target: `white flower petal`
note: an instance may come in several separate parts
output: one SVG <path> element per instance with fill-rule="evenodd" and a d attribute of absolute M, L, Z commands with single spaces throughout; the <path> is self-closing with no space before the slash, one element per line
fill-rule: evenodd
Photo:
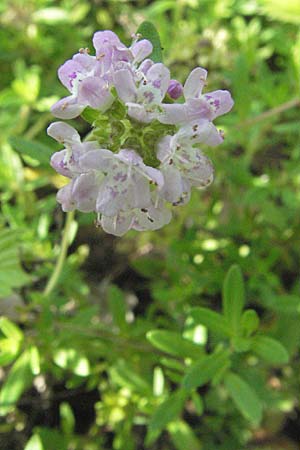
<path fill-rule="evenodd" d="M 202 92 L 202 90 L 205 84 L 207 76 L 207 71 L 201 67 L 197 67 L 190 73 L 184 85 L 184 91 L 183 89 L 185 99 L 194 98 L 196 98 L 200 96 Z"/>

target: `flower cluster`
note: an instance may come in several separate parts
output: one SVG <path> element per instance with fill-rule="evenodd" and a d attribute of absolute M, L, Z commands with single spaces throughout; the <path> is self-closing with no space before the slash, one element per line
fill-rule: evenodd
<path fill-rule="evenodd" d="M 106 232 L 120 236 L 132 229 L 141 231 L 158 229 L 171 221 L 170 203 L 174 206 L 186 203 L 189 199 L 192 186 L 205 187 L 213 180 L 213 168 L 211 162 L 199 149 L 199 145 L 215 146 L 223 142 L 223 136 L 212 123 L 215 118 L 228 112 L 234 105 L 229 91 L 219 90 L 204 94 L 202 90 L 206 83 L 207 71 L 199 67 L 192 70 L 183 87 L 177 80 L 171 79 L 169 70 L 165 65 L 151 61 L 152 43 L 135 35 L 131 47 L 126 47 L 112 31 L 99 31 L 94 34 L 93 40 L 96 56 L 90 56 L 88 49 L 82 49 L 59 68 L 58 75 L 61 82 L 70 92 L 69 96 L 58 101 L 52 108 L 52 114 L 61 119 L 72 119 L 82 114 L 92 125 L 92 131 L 83 143 L 76 129 L 61 121 L 50 124 L 48 134 L 66 147 L 52 156 L 51 165 L 59 173 L 69 178 L 70 182 L 58 191 L 57 198 L 64 211 L 79 210 L 85 212 L 96 211 L 98 222 Z"/>

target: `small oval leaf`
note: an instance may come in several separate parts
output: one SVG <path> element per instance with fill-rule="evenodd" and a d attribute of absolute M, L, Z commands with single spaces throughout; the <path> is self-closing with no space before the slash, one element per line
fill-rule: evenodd
<path fill-rule="evenodd" d="M 219 353 L 214 353 L 208 356 L 205 356 L 202 358 L 188 369 L 183 379 L 183 386 L 188 389 L 193 389 L 201 386 L 212 380 L 218 371 L 222 369 L 223 366 L 227 366 L 230 362 L 228 356 L 228 352 L 223 351 Z"/>
<path fill-rule="evenodd" d="M 231 397 L 237 408 L 242 414 L 245 418 L 249 420 L 255 424 L 259 424 L 262 418 L 262 404 L 256 394 L 246 381 L 245 381 L 238 375 L 234 373 L 230 372 L 226 374 L 224 381 L 226 387 Z"/>
<path fill-rule="evenodd" d="M 191 310 L 190 314 L 195 322 L 203 325 L 210 331 L 218 335 L 230 336 L 230 328 L 227 320 L 220 314 L 207 308 L 201 307 L 196 307 Z"/>
<path fill-rule="evenodd" d="M 289 355 L 287 351 L 283 345 L 279 341 L 274 339 L 267 336 L 257 336 L 253 338 L 251 347 L 254 352 L 268 363 L 276 365 L 279 364 L 284 364 L 288 363 L 289 359 Z"/>
<path fill-rule="evenodd" d="M 231 326 L 232 330 L 236 333 L 240 326 L 240 321 L 245 301 L 245 297 L 243 277 L 239 265 L 233 265 L 229 270 L 225 278 L 223 289 L 223 310 L 224 314 L 228 321 Z"/>
<path fill-rule="evenodd" d="M 202 347 L 183 337 L 178 333 L 172 331 L 160 330 L 152 330 L 147 333 L 147 338 L 151 343 L 154 346 L 160 350 L 174 356 L 178 356 L 184 358 L 190 357 L 193 358 L 198 358 L 203 352 Z"/>
<path fill-rule="evenodd" d="M 137 34 L 141 34 L 143 39 L 147 39 L 151 42 L 153 46 L 153 50 L 149 57 L 151 59 L 155 62 L 163 62 L 162 49 L 159 34 L 156 28 L 152 23 L 148 21 L 144 21 L 139 27 L 137 31 Z"/>

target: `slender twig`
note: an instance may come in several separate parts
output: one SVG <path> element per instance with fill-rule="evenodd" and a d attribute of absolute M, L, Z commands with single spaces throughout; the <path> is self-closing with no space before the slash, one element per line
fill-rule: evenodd
<path fill-rule="evenodd" d="M 241 122 L 237 124 L 237 127 L 240 127 L 251 126 L 264 120 L 277 115 L 287 110 L 295 107 L 300 106 L 300 98 L 295 98 L 278 106 L 264 112 L 252 118 L 250 118 L 245 121 Z"/>
<path fill-rule="evenodd" d="M 49 296 L 55 287 L 58 281 L 61 274 L 66 257 L 70 241 L 70 233 L 71 227 L 74 217 L 74 211 L 66 213 L 66 219 L 61 245 L 60 252 L 57 260 L 55 266 L 54 270 L 51 276 L 48 281 L 46 286 L 44 290 L 44 296 Z"/>

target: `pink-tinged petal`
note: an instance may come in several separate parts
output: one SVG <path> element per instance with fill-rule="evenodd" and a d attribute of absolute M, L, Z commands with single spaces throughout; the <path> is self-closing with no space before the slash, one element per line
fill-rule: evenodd
<path fill-rule="evenodd" d="M 168 89 L 167 92 L 171 98 L 176 100 L 177 99 L 183 94 L 183 88 L 182 84 L 178 81 L 174 79 L 171 79 L 169 83 Z"/>
<path fill-rule="evenodd" d="M 218 90 L 206 94 L 203 96 L 208 103 L 212 111 L 212 120 L 217 117 L 221 115 L 225 114 L 230 111 L 233 106 L 234 103 L 232 98 L 230 92 L 225 90 Z"/>
<path fill-rule="evenodd" d="M 51 123 L 47 129 L 47 134 L 59 142 L 64 144 L 66 143 L 70 144 L 76 142 L 80 142 L 80 136 L 76 129 L 75 129 L 71 126 L 63 122 L 58 121 L 58 122 Z"/>
<path fill-rule="evenodd" d="M 193 166 L 189 167 L 185 172 L 186 177 L 192 185 L 200 188 L 204 188 L 208 186 L 213 181 L 213 177 L 214 171 L 211 161 L 199 151 L 196 150 Z"/>
<path fill-rule="evenodd" d="M 131 71 L 127 69 L 122 69 L 117 71 L 114 75 L 114 83 L 119 97 L 125 102 L 135 102 L 137 97 L 137 89 L 134 80 L 133 75 Z"/>
<path fill-rule="evenodd" d="M 96 77 L 88 77 L 79 82 L 78 93 L 78 103 L 88 105 L 95 109 L 103 111 L 107 110 L 113 102 L 114 98 L 111 93 L 106 83 L 102 80 Z"/>
<path fill-rule="evenodd" d="M 139 67 L 139 71 L 146 75 L 149 70 L 155 63 L 150 59 L 147 59 L 143 61 Z"/>
<path fill-rule="evenodd" d="M 72 191 L 73 181 L 71 182 L 65 186 L 59 189 L 56 196 L 58 203 L 60 203 L 64 212 L 71 211 L 75 210 L 76 206 L 75 202 L 72 196 Z"/>
<path fill-rule="evenodd" d="M 161 123 L 166 124 L 174 124 L 174 125 L 183 123 L 188 122 L 187 110 L 184 104 L 179 104 L 173 103 L 175 104 L 164 104 L 160 105 L 162 111 L 157 118 Z"/>
<path fill-rule="evenodd" d="M 167 201 L 173 204 L 173 203 L 177 204 L 182 198 L 184 193 L 185 185 L 183 182 L 181 172 L 172 164 L 170 164 L 161 169 L 163 173 L 164 179 L 164 183 L 163 188 L 159 191 L 159 195 Z"/>
<path fill-rule="evenodd" d="M 131 62 L 133 58 L 131 51 L 126 47 L 124 46 L 122 47 L 114 47 L 112 51 L 112 61 L 114 68 L 116 65 L 116 64 L 124 62 Z"/>
<path fill-rule="evenodd" d="M 79 165 L 82 170 L 90 170 L 107 171 L 113 163 L 114 154 L 110 150 L 104 149 L 99 149 L 95 150 L 91 150 L 82 155 L 79 159 Z"/>
<path fill-rule="evenodd" d="M 157 154 L 157 158 L 162 162 L 164 163 L 168 161 L 173 156 L 173 152 L 171 144 L 172 142 L 172 136 L 167 135 L 160 140 L 158 144 Z"/>
<path fill-rule="evenodd" d="M 76 79 L 78 75 L 77 74 L 82 72 L 82 65 L 78 62 L 72 59 L 73 60 L 67 60 L 63 65 L 59 67 L 58 72 L 58 76 L 62 84 L 71 92 L 72 92 L 74 80 Z"/>
<path fill-rule="evenodd" d="M 51 111 L 54 116 L 61 119 L 71 119 L 76 117 L 79 116 L 86 106 L 81 104 L 77 103 L 77 99 L 72 96 L 67 97 L 63 98 L 57 102 L 51 107 Z"/>
<path fill-rule="evenodd" d="M 204 69 L 200 67 L 198 67 L 193 70 L 189 75 L 184 85 L 183 92 L 184 90 L 184 95 L 186 99 L 195 98 L 199 97 L 206 82 L 207 75 L 207 71 Z"/>
<path fill-rule="evenodd" d="M 80 65 L 80 72 L 83 73 L 87 73 L 92 72 L 95 68 L 97 64 L 96 56 L 92 56 L 86 53 L 77 53 L 72 58 L 74 62 Z"/>
<path fill-rule="evenodd" d="M 140 62 L 143 60 L 152 53 L 153 49 L 153 46 L 149 40 L 144 39 L 139 41 L 134 44 L 130 48 L 135 60 L 135 62 Z"/>
<path fill-rule="evenodd" d="M 117 215 L 113 217 L 110 217 L 102 215 L 100 223 L 104 231 L 110 234 L 117 236 L 123 236 L 131 227 L 133 219 L 133 214 L 130 210 L 129 212 L 122 212 Z"/>
<path fill-rule="evenodd" d="M 119 160 L 124 162 L 129 165 L 144 165 L 143 162 L 143 160 L 141 156 L 133 150 L 129 149 L 122 149 L 118 152 L 120 153 L 115 154 L 115 158 L 119 159 Z"/>
<path fill-rule="evenodd" d="M 76 207 L 79 211 L 86 212 L 90 212 L 95 210 L 96 206 L 96 202 L 100 186 L 102 181 L 103 181 L 104 177 L 99 177 L 99 174 L 96 175 L 93 171 L 88 173 L 79 175 L 74 181 L 72 192 L 72 197 L 76 203 Z"/>
<path fill-rule="evenodd" d="M 66 149 L 61 151 L 57 152 L 55 152 L 52 156 L 50 162 L 50 164 L 56 171 L 57 172 L 62 175 L 69 178 L 72 178 L 72 172 L 68 166 L 65 161 L 67 153 Z"/>
<path fill-rule="evenodd" d="M 188 99 L 185 105 L 186 107 L 187 118 L 187 122 L 195 121 L 198 120 L 202 119 L 213 120 L 214 116 L 214 113 L 207 100 L 203 96 L 199 98 L 192 98 Z"/>
<path fill-rule="evenodd" d="M 167 91 L 169 85 L 170 77 L 170 73 L 169 69 L 163 64 L 161 63 L 157 63 L 152 66 L 149 69 L 147 73 L 147 82 L 152 84 L 153 87 L 159 90 L 161 95 L 161 99 L 163 99 Z"/>
<path fill-rule="evenodd" d="M 135 177 L 135 182 L 131 184 L 130 188 L 129 189 L 128 196 L 130 200 L 128 206 L 130 205 L 131 208 L 142 208 L 149 205 L 151 202 L 151 197 L 150 192 L 149 183 L 146 178 L 139 176 L 141 177 Z"/>
<path fill-rule="evenodd" d="M 109 30 L 105 30 L 103 31 L 99 31 L 95 33 L 94 32 L 93 41 L 93 45 L 97 52 L 101 52 L 102 51 L 104 46 L 117 45 L 121 44 L 121 42 L 117 35 L 113 32 Z"/>
<path fill-rule="evenodd" d="M 223 137 L 214 125 L 213 123 L 205 119 L 193 122 L 192 123 L 181 128 L 176 135 L 178 140 L 183 143 L 189 141 L 192 143 L 202 143 L 214 147 L 222 143 L 223 141 Z"/>
<path fill-rule="evenodd" d="M 113 217 L 117 215 L 120 211 L 128 209 L 128 196 L 129 188 L 128 183 L 124 183 L 124 188 L 122 192 L 120 192 L 120 185 L 112 184 L 109 179 L 104 181 L 99 191 L 97 200 L 96 205 L 96 211 L 107 216 Z"/>

